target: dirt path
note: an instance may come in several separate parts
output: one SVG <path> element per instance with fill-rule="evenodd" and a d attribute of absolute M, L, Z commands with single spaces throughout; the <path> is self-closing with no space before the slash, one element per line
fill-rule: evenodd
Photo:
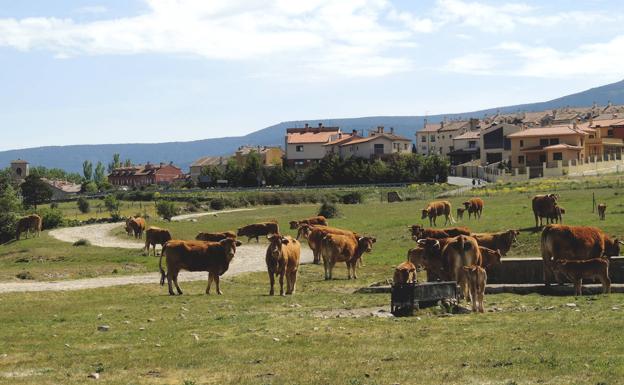
<path fill-rule="evenodd" d="M 0 293 L 47 291 L 64 291 L 88 289 L 135 284 L 158 284 L 160 277 L 160 273 L 148 273 L 150 274 L 133 275 L 114 277 L 106 277 L 50 282 L 12 282 L 0 283 Z M 100 224 L 54 230 L 49 235 L 61 241 L 72 243 L 80 239 L 88 239 L 93 246 L 120 248 L 141 249 L 144 243 L 131 239 L 118 238 L 110 233 L 115 229 L 123 225 L 122 223 L 114 223 L 110 224 Z M 224 276 L 228 277 L 243 273 L 262 271 L 266 271 L 265 257 L 266 245 L 252 243 L 240 245 L 228 270 Z M 195 273 L 187 272 L 181 272 L 179 279 L 183 281 L 189 281 L 206 280 L 208 275 L 204 272 Z M 233 210 L 184 215 L 174 218 L 174 220 L 184 220 L 209 215 L 226 213 L 252 209 Z M 313 259 L 312 251 L 306 245 L 302 247 L 301 263 L 311 263 Z"/>

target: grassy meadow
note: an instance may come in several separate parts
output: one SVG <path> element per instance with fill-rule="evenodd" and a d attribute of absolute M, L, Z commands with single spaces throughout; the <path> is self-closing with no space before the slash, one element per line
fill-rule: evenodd
<path fill-rule="evenodd" d="M 407 251 L 413 244 L 406 229 L 408 224 L 423 223 L 419 214 L 426 201 L 420 200 L 389 204 L 371 198 L 363 205 L 339 205 L 342 215 L 329 223 L 378 237 L 372 253 L 366 255 L 358 280 L 346 280 L 346 268 L 338 266 L 332 282 L 323 281 L 322 266 L 308 265 L 301 267 L 296 294 L 291 297 L 269 297 L 266 273 L 252 273 L 226 279 L 222 285 L 224 296 L 204 296 L 205 282 L 180 283 L 186 295 L 169 298 L 166 289 L 156 284 L 66 292 L 0 294 L 0 384 L 85 384 L 88 373 L 99 372 L 99 383 L 112 384 L 417 384 L 621 384 L 624 373 L 624 296 L 551 297 L 536 295 L 486 295 L 486 314 L 444 316 L 435 308 L 420 311 L 416 317 L 398 319 L 370 316 L 379 308 L 390 309 L 388 294 L 353 294 L 356 289 L 392 277 L 393 266 L 404 260 Z M 142 256 L 141 251 L 74 246 L 54 240 L 46 232 L 40 237 L 0 246 L 0 280 L 15 280 L 16 273 L 28 270 L 35 280 L 62 279 L 157 271 L 157 258 Z M 534 232 L 530 198 L 545 187 L 539 184 L 515 184 L 474 191 L 485 199 L 483 219 L 458 222 L 476 231 L 498 231 L 512 228 L 521 229 L 520 245 L 511 250 L 509 257 L 539 257 L 539 232 Z M 600 226 L 610 234 L 624 236 L 622 196 L 624 187 L 608 178 L 590 186 L 555 182 L 547 187 L 561 194 L 560 205 L 566 208 L 564 223 Z M 166 222 L 151 220 L 148 224 L 170 228 L 176 238 L 192 238 L 200 231 L 230 230 L 251 222 L 275 219 L 281 223 L 283 232 L 295 235 L 286 225 L 289 220 L 316 214 L 317 204 L 260 206 L 253 210 L 202 217 L 196 221 Z M 608 205 L 606 221 L 599 221 L 596 213 L 592 213 L 592 195 Z M 449 198 L 455 208 L 466 198 Z M 99 325 L 109 325 L 109 331 L 97 331 Z M 121 230 L 115 235 L 126 237 Z"/>

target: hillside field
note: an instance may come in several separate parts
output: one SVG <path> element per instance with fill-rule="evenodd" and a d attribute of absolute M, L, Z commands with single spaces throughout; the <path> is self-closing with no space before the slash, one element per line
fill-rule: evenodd
<path fill-rule="evenodd" d="M 413 246 L 406 225 L 423 223 L 419 214 L 426 201 L 419 200 L 390 204 L 371 199 L 360 205 L 339 205 L 342 215 L 329 223 L 378 237 L 372 253 L 366 255 L 358 280 L 346 280 L 346 268 L 337 265 L 333 282 L 323 281 L 321 266 L 302 265 L 296 294 L 291 297 L 269 297 L 266 273 L 249 273 L 223 281 L 224 296 L 204 296 L 205 282 L 180 283 L 186 295 L 171 298 L 159 283 L 69 292 L 22 293 L 0 294 L 0 383 L 23 384 L 85 384 L 89 373 L 100 372 L 98 383 L 115 384 L 461 384 L 619 384 L 624 376 L 624 295 L 569 297 L 486 295 L 486 314 L 441 316 L 436 308 L 424 310 L 415 317 L 400 319 L 372 317 L 370 313 L 380 308 L 389 309 L 388 294 L 354 294 L 355 289 L 391 278 L 394 265 L 404 260 L 408 249 Z M 619 175 L 595 183 L 548 181 L 526 185 L 493 186 L 473 193 L 484 197 L 486 205 L 482 219 L 459 221 L 476 232 L 521 229 L 519 245 L 511 250 L 509 257 L 539 257 L 539 232 L 535 232 L 530 197 L 540 191 L 555 191 L 561 195 L 560 203 L 567 211 L 563 223 L 599 226 L 612 235 L 624 236 L 623 207 Z M 40 237 L 0 246 L 0 281 L 12 281 L 19 272 L 28 271 L 35 280 L 66 279 L 157 271 L 158 258 L 142 256 L 141 251 L 92 247 L 77 247 L 52 239 L 47 232 Z M 289 220 L 316 214 L 319 205 L 254 206 L 254 210 L 205 216 L 196 221 L 164 222 L 151 220 L 149 224 L 169 228 L 176 238 L 192 238 L 200 231 L 230 230 L 255 221 L 277 219 L 285 233 L 294 234 L 286 225 Z M 592 196 L 608 205 L 606 221 L 599 221 L 596 213 L 592 213 Z M 451 197 L 454 209 L 466 198 Z M 111 326 L 108 332 L 97 331 L 99 325 Z M 124 238 L 123 231 L 117 230 L 115 235 Z"/>

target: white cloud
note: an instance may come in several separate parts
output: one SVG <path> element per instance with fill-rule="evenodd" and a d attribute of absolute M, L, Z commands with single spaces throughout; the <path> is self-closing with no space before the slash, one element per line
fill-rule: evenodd
<path fill-rule="evenodd" d="M 84 6 L 76 9 L 75 11 L 76 13 L 85 14 L 102 14 L 107 12 L 108 10 L 105 6 L 99 5 L 93 5 L 91 6 Z"/>
<path fill-rule="evenodd" d="M 496 69 L 499 64 L 497 60 L 493 55 L 485 53 L 473 53 L 455 58 L 451 60 L 445 65 L 444 70 L 454 72 L 473 74 L 482 75 L 489 74 Z"/>

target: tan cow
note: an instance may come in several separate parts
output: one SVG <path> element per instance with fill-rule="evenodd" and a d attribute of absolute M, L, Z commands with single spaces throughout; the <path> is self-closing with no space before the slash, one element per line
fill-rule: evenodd
<path fill-rule="evenodd" d="M 485 247 L 479 246 L 479 249 L 481 253 L 482 259 L 482 267 L 486 269 L 486 271 L 490 271 L 492 267 L 493 267 L 501 263 L 502 254 L 501 254 L 500 250 L 493 250 L 489 248 Z"/>
<path fill-rule="evenodd" d="M 482 265 L 482 258 L 478 243 L 475 238 L 469 236 L 461 235 L 456 237 L 448 239 L 448 242 L 442 251 L 442 260 L 448 267 L 449 275 L 452 280 L 456 281 L 463 290 L 464 298 L 468 301 L 469 291 L 468 281 L 463 267 L 473 265 Z"/>
<path fill-rule="evenodd" d="M 465 210 L 468 212 L 469 220 L 474 213 L 475 218 L 480 218 L 481 217 L 484 206 L 484 201 L 480 198 L 472 198 L 467 201 L 462 203 L 464 204 Z"/>
<path fill-rule="evenodd" d="M 357 280 L 357 271 L 356 273 L 357 262 L 364 252 L 371 252 L 376 239 L 372 237 L 357 237 L 353 235 L 330 234 L 324 236 L 321 242 L 321 254 L 324 264 L 326 280 L 331 280 L 334 266 L 338 262 L 345 262 L 347 266 L 349 279 L 353 278 Z"/>
<path fill-rule="evenodd" d="M 224 239 L 229 238 L 236 239 L 237 237 L 236 233 L 232 231 L 227 231 L 225 232 L 212 232 L 214 233 L 206 232 L 201 232 L 194 238 L 197 240 L 214 242 L 218 242 Z"/>
<path fill-rule="evenodd" d="M 144 219 L 140 217 L 133 217 L 135 218 L 130 218 L 128 222 L 128 225 L 132 231 L 133 234 L 136 239 L 142 239 L 144 231 L 145 231 L 146 227 L 146 223 Z"/>
<path fill-rule="evenodd" d="M 597 205 L 597 208 L 600 221 L 601 220 L 605 220 L 605 217 L 607 206 L 605 203 L 601 203 Z"/>
<path fill-rule="evenodd" d="M 282 236 L 278 234 L 274 234 L 268 237 L 270 242 L 266 252 L 266 257 L 265 259 L 270 282 L 270 290 L 269 295 L 274 295 L 274 289 L 275 277 L 279 275 L 280 292 L 280 296 L 294 294 L 296 287 L 297 274 L 300 261 L 300 255 L 301 247 L 300 242 L 289 236 Z M 286 276 L 287 286 L 286 292 L 284 294 L 284 276 Z"/>
<path fill-rule="evenodd" d="M 241 245 L 241 242 L 228 238 L 218 242 L 192 241 L 173 240 L 166 243 L 160 257 L 159 264 L 161 275 L 160 285 L 164 285 L 165 278 L 167 279 L 169 294 L 175 295 L 172 286 L 172 280 L 179 295 L 183 294 L 177 282 L 178 275 L 180 270 L 195 271 L 208 271 L 208 284 L 206 290 L 206 294 L 210 294 L 210 287 L 213 280 L 216 282 L 217 294 L 221 295 L 220 284 L 220 276 L 227 271 L 236 251 L 236 247 Z M 162 269 L 162 259 L 164 255 L 166 259 L 167 273 Z"/>
<path fill-rule="evenodd" d="M 290 228 L 291 229 L 298 229 L 301 225 L 305 224 L 310 225 L 317 225 L 328 226 L 328 223 L 326 217 L 322 216 L 314 216 L 316 217 L 312 217 L 296 221 L 293 221 L 289 222 Z"/>
<path fill-rule="evenodd" d="M 452 207 L 450 201 L 433 201 L 428 204 L 426 208 L 422 210 L 422 214 L 421 219 L 429 218 L 430 226 L 436 226 L 436 218 L 439 216 L 445 216 L 445 226 L 448 222 L 452 223 L 456 223 L 452 215 Z"/>
<path fill-rule="evenodd" d="M 556 260 L 553 265 L 553 270 L 556 274 L 560 274 L 575 284 L 575 296 L 582 296 L 582 279 L 597 279 L 601 282 L 604 294 L 610 293 L 610 288 L 611 282 L 608 271 L 609 265 L 609 260 L 604 258 L 596 258 L 588 260 L 566 260 L 564 259 Z"/>
<path fill-rule="evenodd" d="M 487 273 L 485 269 L 477 265 L 471 265 L 469 266 L 464 266 L 463 271 L 467 278 L 472 306 L 472 311 L 483 313 L 484 311 L 483 300 L 484 302 L 485 287 L 487 283 Z"/>
<path fill-rule="evenodd" d="M 416 274 L 416 266 L 408 260 L 396 266 L 393 278 L 393 282 L 395 285 L 399 284 L 403 284 L 414 283 L 417 281 Z"/>
<path fill-rule="evenodd" d="M 475 233 L 471 235 L 477 240 L 479 246 L 486 247 L 493 250 L 500 250 L 501 255 L 506 255 L 512 246 L 512 245 L 517 243 L 517 237 L 519 234 L 519 230 L 507 230 L 507 231 L 495 233 Z"/>
<path fill-rule="evenodd" d="M 559 196 L 556 194 L 548 194 L 546 195 L 537 195 L 533 197 L 532 202 L 532 209 L 534 214 L 535 220 L 535 228 L 537 229 L 543 225 L 542 219 L 547 218 L 555 211 L 555 207 L 557 203 Z M 538 218 L 539 220 L 539 226 L 538 223 Z"/>
<path fill-rule="evenodd" d="M 144 250 L 149 257 L 150 251 L 150 247 L 153 247 L 154 255 L 156 257 L 156 245 L 161 245 L 163 248 L 165 244 L 172 239 L 172 237 L 169 230 L 156 227 L 151 227 L 145 231 L 145 243 Z"/>
<path fill-rule="evenodd" d="M 606 257 L 619 256 L 621 242 L 616 238 L 611 239 L 601 230 L 595 227 L 583 226 L 547 225 L 542 232 L 541 239 L 541 251 L 544 264 L 544 275 L 545 285 L 549 286 L 553 273 L 552 268 L 553 262 L 560 259 L 587 260 L 597 258 Z M 559 276 L 555 274 L 555 279 Z"/>
<path fill-rule="evenodd" d="M 19 219 L 16 224 L 16 240 L 20 240 L 21 234 L 25 233 L 27 239 L 29 233 L 32 233 L 34 237 L 39 237 L 42 230 L 42 218 L 36 214 L 32 214 L 25 217 Z"/>
<path fill-rule="evenodd" d="M 327 226 L 314 226 L 305 224 L 300 226 L 298 230 L 297 239 L 303 237 L 308 240 L 308 244 L 313 253 L 313 260 L 315 264 L 319 264 L 321 260 L 321 242 L 325 235 L 330 234 L 350 235 L 359 236 L 355 232 Z"/>

